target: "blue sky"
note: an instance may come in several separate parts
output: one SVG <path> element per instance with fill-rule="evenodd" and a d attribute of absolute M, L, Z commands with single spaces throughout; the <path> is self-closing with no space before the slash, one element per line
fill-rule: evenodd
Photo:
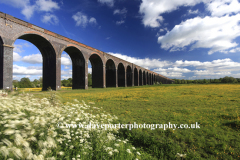
<path fill-rule="evenodd" d="M 170 78 L 185 79 L 209 79 L 220 78 L 226 76 L 232 76 L 240 79 L 240 1 L 236 0 L 147 0 L 57 0 L 0 0 L 0 11 L 8 14 L 82 43 L 126 60 L 146 68 Z M 15 41 L 14 58 L 14 67 L 13 74 L 14 78 L 19 80 L 23 77 L 28 77 L 32 80 L 37 79 L 42 75 L 42 65 L 41 54 L 37 48 L 29 42 L 21 40 Z M 66 53 L 62 53 L 62 79 L 71 77 L 71 61 Z"/>

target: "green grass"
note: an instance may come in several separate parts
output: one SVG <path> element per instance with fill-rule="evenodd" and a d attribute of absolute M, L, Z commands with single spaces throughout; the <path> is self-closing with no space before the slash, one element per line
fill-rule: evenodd
<path fill-rule="evenodd" d="M 164 85 L 160 86 L 149 86 L 141 87 L 119 88 L 96 89 L 65 91 L 59 91 L 58 93 L 62 98 L 63 102 L 73 101 L 75 99 L 84 100 L 88 102 L 94 101 L 98 107 L 103 107 L 104 110 L 119 117 L 121 123 L 131 123 L 135 122 L 138 124 L 142 123 L 153 124 L 160 123 L 164 124 L 169 122 L 179 124 L 184 123 L 189 124 L 197 122 L 201 124 L 201 129 L 182 129 L 174 130 L 170 129 L 165 131 L 161 129 L 152 130 L 146 129 L 136 129 L 131 131 L 123 130 L 119 133 L 120 136 L 130 139 L 133 144 L 138 147 L 142 147 L 147 152 L 159 158 L 173 158 L 178 153 L 186 153 L 188 159 L 195 158 L 219 158 L 236 159 L 239 155 L 239 114 L 238 116 L 239 109 L 238 105 L 239 97 L 239 85 Z M 34 93 L 39 97 L 44 97 L 46 92 Z"/>
<path fill-rule="evenodd" d="M 98 88 L 94 89 L 84 90 L 58 91 L 57 93 L 62 97 L 62 102 L 70 102 L 74 99 L 83 100 L 87 102 L 95 102 L 95 106 L 100 107 L 111 115 L 115 115 L 119 118 L 118 122 L 125 124 L 127 123 L 148 124 L 178 124 L 193 124 L 197 122 L 200 124 L 200 129 L 166 129 L 168 130 L 158 129 L 153 130 L 147 129 L 133 129 L 130 131 L 126 129 L 121 129 L 119 136 L 129 139 L 134 146 L 143 149 L 148 153 L 159 159 L 174 159 L 177 153 L 187 154 L 186 159 L 240 159 L 240 138 L 239 134 L 240 122 L 240 85 L 236 84 L 226 84 L 190 85 L 170 84 L 172 85 L 150 86 L 146 86 L 122 88 L 110 88 L 102 89 Z M 38 97 L 43 97 L 45 92 L 39 93 L 33 93 Z"/>

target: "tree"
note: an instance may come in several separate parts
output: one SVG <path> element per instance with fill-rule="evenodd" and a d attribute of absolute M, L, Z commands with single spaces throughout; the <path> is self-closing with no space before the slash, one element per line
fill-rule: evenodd
<path fill-rule="evenodd" d="M 19 83 L 19 87 L 22 88 L 32 88 L 32 84 L 29 78 L 22 78 Z"/>
<path fill-rule="evenodd" d="M 223 84 L 224 83 L 237 83 L 237 80 L 235 78 L 226 76 L 222 79 Z"/>
<path fill-rule="evenodd" d="M 90 73 L 88 73 L 88 86 L 92 86 L 92 74 Z"/>
<path fill-rule="evenodd" d="M 15 87 L 13 88 L 19 87 L 19 81 L 17 80 L 13 80 L 12 85 Z"/>
<path fill-rule="evenodd" d="M 68 81 L 70 80 L 65 80 L 65 79 L 61 81 L 61 85 L 67 87 L 68 87 L 70 82 Z"/>

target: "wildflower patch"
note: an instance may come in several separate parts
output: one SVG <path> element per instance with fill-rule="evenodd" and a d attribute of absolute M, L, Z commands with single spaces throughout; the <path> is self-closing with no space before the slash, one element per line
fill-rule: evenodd
<path fill-rule="evenodd" d="M 118 132 L 118 130 L 113 128 L 99 128 L 96 130 L 89 130 L 88 128 L 58 127 L 55 125 L 59 122 L 66 123 L 79 123 L 83 124 L 94 123 L 104 123 L 111 124 L 118 117 L 103 113 L 99 108 L 99 114 L 93 115 L 84 111 L 91 109 L 84 101 L 80 102 L 76 100 L 72 103 L 61 104 L 60 102 L 53 103 L 51 97 L 49 98 L 38 99 L 29 94 L 21 94 L 17 96 L 0 96 L 0 108 L 1 112 L 0 121 L 1 125 L 0 130 L 0 159 L 52 159 L 50 160 L 59 159 L 117 159 L 121 158 L 130 159 L 141 159 L 140 153 L 125 140 L 120 139 L 113 134 Z"/>

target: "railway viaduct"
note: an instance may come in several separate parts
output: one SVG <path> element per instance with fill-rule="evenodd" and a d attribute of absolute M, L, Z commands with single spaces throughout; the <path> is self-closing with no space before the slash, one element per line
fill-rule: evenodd
<path fill-rule="evenodd" d="M 18 39 L 22 39 L 30 42 L 36 46 L 42 54 L 43 60 L 43 86 L 42 90 L 47 90 L 48 86 L 55 90 L 61 90 L 61 55 L 64 50 L 69 55 L 72 61 L 72 89 L 88 89 L 88 60 L 90 60 L 92 67 L 92 88 L 118 87 L 137 86 L 149 84 L 150 86 L 156 82 L 161 82 L 164 84 L 169 84 L 175 81 L 168 78 L 136 65 L 101 51 L 78 42 L 52 32 L 29 23 L 16 18 L 7 14 L 0 12 L 0 89 L 12 89 L 13 67 L 13 49 L 14 42 Z"/>

